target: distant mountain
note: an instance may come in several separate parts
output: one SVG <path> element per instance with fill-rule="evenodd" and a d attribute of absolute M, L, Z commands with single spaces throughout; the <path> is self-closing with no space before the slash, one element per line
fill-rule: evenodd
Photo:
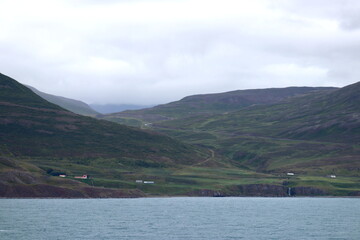
<path fill-rule="evenodd" d="M 48 94 L 40 91 L 33 87 L 26 85 L 29 88 L 35 93 L 44 99 L 52 103 L 60 106 L 63 108 L 75 113 L 86 116 L 95 116 L 99 114 L 98 112 L 97 112 L 88 105 L 86 103 L 76 100 L 54 95 Z"/>
<path fill-rule="evenodd" d="M 139 105 L 121 104 L 89 104 L 90 106 L 98 112 L 102 114 L 107 114 L 125 111 L 126 110 L 135 110 L 147 108 L 152 107 L 152 106 Z"/>
<path fill-rule="evenodd" d="M 310 92 L 331 91 L 337 88 L 323 87 L 290 87 L 288 88 L 254 89 L 255 90 L 240 90 L 222 93 L 197 95 L 186 97 L 178 101 L 145 109 L 139 110 L 126 111 L 118 113 L 109 114 L 102 117 L 105 119 L 117 122 L 126 123 L 125 119 L 135 119 L 144 123 L 151 123 L 166 120 L 188 117 L 188 116 L 214 114 L 236 111 L 255 104 L 271 104 L 279 102 L 287 98 L 300 95 L 306 94 Z"/>

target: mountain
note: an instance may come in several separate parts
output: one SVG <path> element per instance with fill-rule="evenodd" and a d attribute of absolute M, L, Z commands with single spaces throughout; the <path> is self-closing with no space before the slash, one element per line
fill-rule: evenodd
<path fill-rule="evenodd" d="M 33 87 L 27 85 L 26 87 L 30 88 L 32 91 L 41 97 L 49 102 L 60 106 L 63 108 L 75 113 L 86 116 L 95 116 L 99 114 L 98 112 L 97 112 L 88 105 L 86 103 L 76 100 L 54 95 L 48 94 L 40 91 Z"/>
<path fill-rule="evenodd" d="M 291 87 L 287 88 L 256 89 L 248 90 L 240 90 L 222 93 L 208 94 L 189 96 L 178 101 L 145 109 L 120 112 L 102 116 L 102 118 L 112 121 L 135 126 L 143 126 L 147 124 L 160 121 L 180 118 L 197 115 L 205 115 L 217 113 L 223 113 L 235 111 L 256 104 L 272 104 L 283 100 L 287 98 L 312 92 L 329 91 L 333 90 L 336 88 L 324 87 Z"/>
<path fill-rule="evenodd" d="M 151 126 L 157 130 L 168 134 L 179 139 L 185 139 L 189 142 L 213 147 L 217 152 L 230 158 L 243 166 L 257 171 L 278 173 L 286 171 L 294 171 L 317 175 L 329 175 L 334 172 L 343 174 L 347 176 L 360 176 L 360 82 L 339 89 L 327 91 L 313 92 L 286 99 L 280 102 L 269 105 L 256 105 L 247 107 L 237 111 L 227 113 L 196 116 L 155 123 Z"/>
<path fill-rule="evenodd" d="M 138 129 L 75 114 L 66 110 L 43 99 L 24 86 L 4 75 L 0 74 L 0 157 L 4 160 L 0 165 L 0 183 L 7 185 L 2 187 L 9 190 L 1 196 L 9 196 L 9 191 L 16 191 L 18 184 L 20 189 L 25 186 L 20 184 L 26 183 L 26 189 L 32 192 L 39 190 L 31 188 L 36 184 L 55 185 L 59 187 L 56 183 L 63 182 L 62 187 L 67 189 L 73 186 L 72 181 L 61 181 L 52 177 L 64 173 L 71 176 L 89 174 L 96 177 L 86 183 L 96 186 L 123 188 L 137 188 L 132 178 L 145 177 L 153 174 L 144 172 L 148 169 L 177 168 L 175 167 L 195 164 L 208 158 L 209 153 L 202 149 L 180 142 L 162 134 Z M 124 182 L 125 173 L 130 174 L 131 178 Z"/>
<path fill-rule="evenodd" d="M 44 100 L 25 87 L 14 80 L 4 75 L 0 75 L 1 84 L 0 107 L 1 120 L 0 125 L 1 133 L 0 138 L 3 145 L 12 153 L 19 156 L 53 156 L 66 157 L 70 156 L 75 157 L 120 157 L 118 158 L 130 157 L 140 159 L 166 159 L 169 161 L 180 161 L 185 158 L 188 161 L 193 161 L 197 159 L 196 153 L 191 147 L 174 140 L 166 136 L 151 132 L 120 125 L 105 121 L 100 121 L 92 118 L 80 116 L 66 110 L 56 105 L 50 103 Z"/>
<path fill-rule="evenodd" d="M 358 91 L 354 86 L 337 90 L 315 91 L 303 96 L 297 96 L 269 105 L 256 105 L 244 107 L 237 111 L 188 115 L 181 119 L 159 122 L 152 125 L 152 131 L 129 127 L 106 121 L 78 115 L 46 101 L 21 84 L 4 75 L 0 75 L 0 197 L 129 197 L 154 196 L 265 196 L 316 196 L 323 195 L 360 196 L 359 166 L 360 146 L 353 134 L 347 137 L 342 131 L 356 131 L 357 122 L 348 122 L 350 116 L 357 118 L 358 111 Z M 325 133 L 292 135 L 293 128 L 314 119 L 325 119 L 324 124 Z M 325 118 L 326 114 L 334 114 L 349 125 L 329 125 L 337 118 Z M 311 103 L 312 99 L 320 100 L 321 105 Z M 286 173 L 294 173 L 290 178 Z M 331 138 L 334 131 L 336 139 Z M 302 119 L 300 113 L 306 113 Z M 154 129 L 163 133 L 154 133 Z M 327 108 L 325 113 L 320 111 Z"/>
<path fill-rule="evenodd" d="M 317 92 L 311 92 L 305 95 L 290 98 L 275 104 L 250 106 L 241 110 L 223 114 L 217 114 L 210 117 L 206 116 L 198 116 L 190 117 L 186 120 L 182 119 L 160 123 L 157 125 L 170 126 L 176 126 L 178 128 L 194 127 L 200 130 L 212 130 L 221 131 L 233 134 L 245 134 L 276 137 L 284 137 L 296 139 L 323 140 L 333 142 L 360 142 L 359 128 L 360 124 L 360 103 L 358 91 L 360 93 L 360 83 L 356 83 L 337 90 Z"/>
<path fill-rule="evenodd" d="M 90 104 L 90 107 L 102 114 L 107 114 L 125 111 L 126 110 L 135 110 L 147 108 L 152 107 L 152 106 L 137 105 L 123 104 Z"/>
<path fill-rule="evenodd" d="M 228 160 L 232 166 L 264 174 L 270 174 L 275 179 L 282 179 L 287 172 L 294 173 L 296 177 L 290 177 L 282 182 L 283 186 L 294 188 L 311 188 L 316 196 L 317 189 L 336 195 L 355 195 L 359 193 L 360 185 L 359 178 L 360 174 L 359 111 L 359 82 L 340 89 L 334 88 L 301 88 L 267 89 L 236 91 L 228 93 L 191 96 L 176 102 L 158 106 L 153 108 L 107 115 L 106 119 L 140 126 L 167 134 L 182 141 L 211 149 L 215 155 Z M 336 175 L 336 179 L 328 178 Z M 266 181 L 272 177 L 265 177 Z M 254 179 L 249 182 L 254 183 Z"/>

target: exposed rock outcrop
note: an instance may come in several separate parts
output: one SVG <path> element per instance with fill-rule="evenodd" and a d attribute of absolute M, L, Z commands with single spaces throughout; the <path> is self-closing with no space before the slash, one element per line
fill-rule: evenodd
<path fill-rule="evenodd" d="M 235 196 L 256 196 L 275 197 L 283 197 L 287 196 L 287 188 L 283 186 L 274 185 L 266 184 L 251 184 L 247 185 L 238 185 L 230 188 L 230 190 L 236 194 Z"/>
<path fill-rule="evenodd" d="M 188 193 L 189 196 L 198 196 L 215 197 L 238 196 L 246 196 L 269 197 L 285 197 L 289 196 L 289 188 L 284 186 L 265 184 L 251 184 L 247 185 L 239 185 L 228 187 L 224 189 L 218 190 L 214 190 L 204 189 L 193 191 Z M 328 194 L 323 190 L 311 187 L 297 187 L 291 188 L 290 195 L 293 196 L 323 196 Z"/>
<path fill-rule="evenodd" d="M 355 192 L 351 192 L 349 195 L 349 196 L 353 196 L 360 197 L 360 191 L 353 191 Z"/>
<path fill-rule="evenodd" d="M 325 191 L 321 189 L 310 187 L 295 187 L 291 189 L 293 195 L 298 196 L 324 196 L 329 194 Z"/>
<path fill-rule="evenodd" d="M 201 196 L 214 197 L 237 196 L 257 196 L 278 197 L 282 197 L 287 196 L 286 191 L 288 189 L 282 186 L 265 184 L 250 184 L 248 185 L 238 185 L 229 187 L 224 189 L 218 190 L 200 189 L 202 190 L 193 191 L 188 194 L 190 196 Z"/>
<path fill-rule="evenodd" d="M 190 196 L 196 196 L 213 197 L 223 197 L 228 196 L 222 191 L 218 190 L 202 189 L 201 190 L 197 190 L 189 192 L 187 195 Z"/>

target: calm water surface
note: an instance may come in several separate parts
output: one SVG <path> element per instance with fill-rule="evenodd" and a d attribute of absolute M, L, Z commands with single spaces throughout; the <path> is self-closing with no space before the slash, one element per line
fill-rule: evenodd
<path fill-rule="evenodd" d="M 277 239 L 360 239 L 360 199 L 342 198 L 145 198 L 141 199 L 0 199 L 0 239 L 132 239 L 158 240 L 181 239 Z"/>

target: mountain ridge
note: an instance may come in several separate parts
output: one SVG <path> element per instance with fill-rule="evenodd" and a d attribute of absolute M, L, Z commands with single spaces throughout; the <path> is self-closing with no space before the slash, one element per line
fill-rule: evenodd
<path fill-rule="evenodd" d="M 98 112 L 102 114 L 108 114 L 120 112 L 128 110 L 136 110 L 153 107 L 153 106 L 138 105 L 130 104 L 89 104 L 89 106 Z"/>
<path fill-rule="evenodd" d="M 179 139 L 187 139 L 189 142 L 206 145 L 238 162 L 243 166 L 258 171 L 289 171 L 293 169 L 304 172 L 325 172 L 330 170 L 329 174 L 337 168 L 339 172 L 348 170 L 347 175 L 354 176 L 359 176 L 360 162 L 358 161 L 360 154 L 360 100 L 359 96 L 360 88 L 360 82 L 332 91 L 326 91 L 297 96 L 269 105 L 259 105 L 249 106 L 240 110 L 227 113 L 197 116 L 158 122 L 151 125 L 154 129 L 168 134 Z"/>
<path fill-rule="evenodd" d="M 2 132 L 0 136 L 2 142 L 8 145 L 14 153 L 36 156 L 46 156 L 47 152 L 51 151 L 51 156 L 106 156 L 137 156 L 141 158 L 148 151 L 149 157 L 154 159 L 156 155 L 160 153 L 171 158 L 170 152 L 191 152 L 190 147 L 158 133 L 142 130 L 88 117 L 78 115 L 46 101 L 27 88 L 8 77 L 1 74 L 0 76 L 1 80 L 0 89 L 2 89 L 0 100 L 0 110 L 1 118 L 0 127 Z M 187 156 L 186 159 L 190 159 L 193 157 Z M 139 152 L 138 148 L 144 148 Z M 29 139 L 30 135 L 34 139 Z M 75 145 L 81 146 L 81 148 L 77 147 Z"/>
<path fill-rule="evenodd" d="M 331 91 L 337 89 L 330 87 L 290 87 L 286 88 L 253 89 L 245 90 L 239 90 L 221 93 L 193 95 L 185 97 L 178 101 L 160 105 L 150 108 L 138 110 L 133 110 L 104 115 L 102 118 L 112 121 L 127 124 L 126 119 L 132 119 L 138 126 L 145 123 L 150 123 L 203 114 L 213 114 L 231 112 L 256 104 L 270 104 L 278 102 L 290 97 L 317 91 Z"/>
<path fill-rule="evenodd" d="M 78 114 L 86 116 L 95 116 L 99 114 L 87 104 L 81 101 L 59 96 L 54 95 L 42 92 L 35 88 L 31 86 L 27 85 L 24 85 L 27 87 L 35 93 L 47 101 L 60 106 L 63 108 L 75 113 Z"/>
<path fill-rule="evenodd" d="M 174 196 L 288 196 L 288 188 L 292 189 L 291 194 L 311 196 L 315 195 L 360 196 L 360 165 L 359 161 L 360 149 L 355 132 L 344 132 L 344 128 L 327 124 L 337 118 L 348 125 L 348 118 L 358 113 L 357 85 L 341 89 L 310 92 L 267 105 L 261 104 L 245 106 L 236 111 L 226 111 L 217 107 L 211 113 L 207 112 L 210 108 L 200 114 L 189 115 L 170 112 L 174 120 L 157 122 L 147 126 L 151 130 L 142 130 L 75 114 L 66 110 L 43 99 L 11 78 L 0 74 L 0 196 L 13 197 L 113 197 Z M 315 121 L 327 128 L 325 134 L 320 131 L 314 135 L 292 136 L 288 130 L 298 130 L 294 126 L 302 126 Z M 90 176 L 85 179 L 74 178 L 83 175 Z M 354 126 L 347 125 L 349 130 L 355 130 Z M 67 175 L 63 180 L 58 174 Z M 289 177 L 286 173 L 294 173 L 293 177 Z M 331 137 L 335 137 L 337 141 L 331 141 Z M 336 176 L 335 180 L 328 176 Z"/>

